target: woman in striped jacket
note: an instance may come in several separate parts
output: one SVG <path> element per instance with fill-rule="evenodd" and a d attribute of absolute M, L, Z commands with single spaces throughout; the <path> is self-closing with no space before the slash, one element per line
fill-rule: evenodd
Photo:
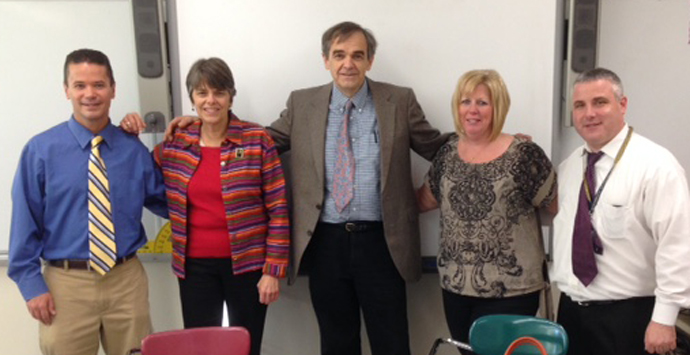
<path fill-rule="evenodd" d="M 222 325 L 223 303 L 227 304 L 230 325 L 246 327 L 250 332 L 252 341 L 251 354 L 259 355 L 267 305 L 276 300 L 279 294 L 279 279 L 285 276 L 288 262 L 289 236 L 289 225 L 283 173 L 274 143 L 262 126 L 240 120 L 230 111 L 236 91 L 232 74 L 225 62 L 217 58 L 199 59 L 189 71 L 186 82 L 189 95 L 201 120 L 184 129 L 178 129 L 172 142 L 162 143 L 155 148 L 155 157 L 164 174 L 172 229 L 173 253 L 173 271 L 179 279 L 180 293 L 185 328 Z"/>

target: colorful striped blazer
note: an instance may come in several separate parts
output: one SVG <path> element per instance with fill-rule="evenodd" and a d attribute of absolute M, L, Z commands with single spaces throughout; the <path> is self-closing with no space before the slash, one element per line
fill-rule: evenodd
<path fill-rule="evenodd" d="M 284 277 L 287 269 L 290 238 L 290 231 L 283 172 L 274 143 L 263 127 L 253 123 L 242 121 L 231 113 L 226 139 L 221 146 L 221 180 L 223 200 L 227 217 L 228 237 L 232 249 L 233 275 L 258 270 L 277 277 Z M 155 159 L 162 169 L 166 186 L 172 232 L 173 257 L 172 262 L 173 272 L 180 278 L 185 278 L 185 256 L 187 241 L 187 198 L 188 184 L 200 161 L 201 154 L 200 141 L 200 121 L 184 129 L 178 129 L 172 142 L 160 143 L 154 150 Z"/>

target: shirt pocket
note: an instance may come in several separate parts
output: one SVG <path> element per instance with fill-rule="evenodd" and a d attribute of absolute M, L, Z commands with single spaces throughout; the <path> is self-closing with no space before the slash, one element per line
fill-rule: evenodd
<path fill-rule="evenodd" d="M 378 125 L 374 125 L 373 129 L 371 131 L 370 140 L 377 146 L 381 145 L 380 144 L 380 134 L 379 130 Z"/>
<path fill-rule="evenodd" d="M 601 202 L 597 208 L 602 208 L 599 212 L 601 217 L 601 224 L 603 227 L 602 236 L 606 238 L 615 239 L 625 238 L 627 229 L 632 211 L 631 205 L 613 204 Z"/>

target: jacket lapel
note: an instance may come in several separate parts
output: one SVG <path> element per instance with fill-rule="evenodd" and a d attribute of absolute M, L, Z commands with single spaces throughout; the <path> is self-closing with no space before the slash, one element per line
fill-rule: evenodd
<path fill-rule="evenodd" d="M 332 89 L 332 83 L 318 88 L 316 93 L 309 104 L 310 106 L 307 113 L 308 117 L 307 120 L 309 125 L 308 127 L 311 131 L 311 149 L 317 174 L 318 181 L 325 182 L 325 142 L 326 130 L 329 108 L 328 110 Z"/>

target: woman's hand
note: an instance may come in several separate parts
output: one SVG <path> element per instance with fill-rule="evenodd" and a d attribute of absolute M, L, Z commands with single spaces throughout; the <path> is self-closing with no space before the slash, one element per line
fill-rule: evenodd
<path fill-rule="evenodd" d="M 257 285 L 258 291 L 259 291 L 260 303 L 267 305 L 277 300 L 279 296 L 279 281 L 276 277 L 269 275 L 264 274 Z"/>

